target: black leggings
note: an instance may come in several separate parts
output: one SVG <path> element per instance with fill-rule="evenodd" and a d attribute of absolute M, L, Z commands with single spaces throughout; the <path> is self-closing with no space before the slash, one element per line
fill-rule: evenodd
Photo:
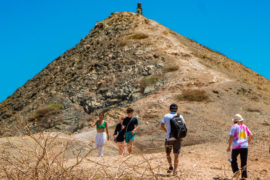
<path fill-rule="evenodd" d="M 234 173 L 238 171 L 239 170 L 237 162 L 237 157 L 240 153 L 241 164 L 242 174 L 242 178 L 247 178 L 247 165 L 248 149 L 246 148 L 242 148 L 240 149 L 233 149 L 232 152 L 232 164 L 231 162 L 232 169 Z"/>

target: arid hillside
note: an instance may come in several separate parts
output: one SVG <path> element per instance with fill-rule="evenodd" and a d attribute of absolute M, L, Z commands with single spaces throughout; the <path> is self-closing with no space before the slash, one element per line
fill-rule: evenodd
<path fill-rule="evenodd" d="M 212 168 L 213 173 L 209 175 L 212 179 L 215 173 L 223 177 L 229 177 L 228 167 L 217 161 L 226 159 L 225 145 L 234 114 L 241 113 L 254 136 L 254 155 L 250 158 L 263 168 L 253 173 L 254 177 L 269 177 L 269 168 L 264 168 L 270 158 L 266 153 L 270 139 L 270 81 L 248 68 L 169 29 L 154 21 L 137 14 L 128 12 L 112 13 L 106 20 L 97 23 L 90 33 L 75 46 L 56 59 L 37 75 L 0 104 L 0 125 L 1 147 L 7 147 L 8 152 L 12 152 L 21 147 L 20 143 L 27 141 L 29 137 L 17 137 L 21 135 L 31 135 L 42 131 L 61 132 L 61 137 L 55 137 L 56 142 L 52 152 L 58 152 L 58 148 L 63 148 L 63 138 L 69 142 L 63 158 L 74 162 L 79 151 L 87 157 L 94 157 L 96 152 L 87 153 L 94 145 L 95 129 L 89 129 L 89 123 L 97 120 L 97 112 L 106 111 L 106 119 L 110 127 L 110 134 L 114 129 L 115 125 L 124 114 L 126 107 L 133 107 L 139 120 L 139 129 L 136 136 L 136 144 L 137 154 L 148 153 L 147 159 L 151 156 L 162 156 L 165 134 L 160 129 L 160 123 L 164 114 L 168 112 L 168 108 L 171 103 L 177 103 L 180 108 L 179 112 L 183 115 L 187 123 L 188 135 L 184 141 L 184 152 L 189 155 L 184 158 L 187 164 L 189 156 L 194 161 L 201 157 L 202 161 L 187 166 L 190 172 L 183 175 L 186 179 L 196 176 L 206 176 L 204 172 L 198 172 L 196 168 Z M 113 162 L 109 157 L 117 154 L 114 142 L 109 142 L 106 147 L 104 159 Z M 44 150 L 43 146 L 39 144 L 39 138 L 34 139 L 35 143 L 41 148 L 38 152 Z M 214 156 L 207 160 L 206 152 L 212 152 Z M 204 161 L 219 165 L 207 166 L 203 165 Z M 262 172 L 266 176 L 256 176 Z M 146 173 L 153 173 L 150 168 Z M 7 138 L 3 137 L 18 136 L 13 138 Z M 39 163 L 36 167 L 41 168 Z M 47 141 L 42 140 L 41 144 Z M 75 147 L 76 151 L 71 151 Z M 257 161 L 255 156 L 259 157 Z"/>
<path fill-rule="evenodd" d="M 55 60 L 6 100 L 1 103 L 0 118 L 0 136 L 14 136 L 22 133 L 20 129 L 27 126 L 33 133 L 45 130 L 50 131 L 75 132 L 88 128 L 88 124 L 96 119 L 96 113 L 102 110 L 108 111 L 107 118 L 112 129 L 125 110 L 126 106 L 134 107 L 140 120 L 140 130 L 137 136 L 142 136 L 138 142 L 137 146 L 145 150 L 149 148 L 155 149 L 160 146 L 164 138 L 159 126 L 162 116 L 167 113 L 169 104 L 175 102 L 179 104 L 181 113 L 187 121 L 189 129 L 189 135 L 185 143 L 188 145 L 223 140 L 231 123 L 230 119 L 236 113 L 242 114 L 246 120 L 246 122 L 255 133 L 257 138 L 263 139 L 269 131 L 270 125 L 269 117 L 270 113 L 269 96 L 270 81 L 240 64 L 228 58 L 176 33 L 154 21 L 137 14 L 127 12 L 115 13 L 103 21 L 97 23 L 94 29 L 73 48 L 69 50 Z M 149 136 L 143 136 L 146 132 Z"/>
<path fill-rule="evenodd" d="M 229 120 L 234 113 L 242 113 L 249 122 L 263 132 L 269 127 L 268 113 L 269 109 L 269 90 L 270 84 L 268 80 L 240 64 L 228 58 L 176 33 L 154 21 L 137 14 L 127 12 L 115 13 L 103 21 L 97 23 L 87 36 L 73 48 L 64 53 L 2 103 L 0 113 L 0 136 L 12 136 L 20 134 L 14 115 L 20 119 L 24 126 L 28 126 L 33 133 L 44 130 L 70 132 L 76 132 L 88 126 L 89 115 L 94 117 L 98 111 L 105 110 L 111 112 L 117 111 L 126 105 L 135 107 L 142 120 L 142 133 L 145 125 L 156 126 L 170 103 L 175 101 L 181 105 L 181 112 L 193 128 L 189 134 L 193 133 L 200 142 L 207 137 L 196 136 L 212 129 L 213 133 L 206 138 L 211 138 L 224 127 L 230 124 Z M 113 112 L 111 126 L 118 119 Z"/>

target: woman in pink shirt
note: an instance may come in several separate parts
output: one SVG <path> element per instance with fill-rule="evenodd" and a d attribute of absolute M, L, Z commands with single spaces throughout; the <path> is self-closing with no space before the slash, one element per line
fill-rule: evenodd
<path fill-rule="evenodd" d="M 250 143 L 252 136 L 252 134 L 246 125 L 243 124 L 243 120 L 244 120 L 240 114 L 236 114 L 234 117 L 233 121 L 235 121 L 238 123 L 237 124 L 232 126 L 229 135 L 230 135 L 229 140 L 229 144 L 227 149 L 227 153 L 231 151 L 231 145 L 232 147 L 232 160 L 231 164 L 233 172 L 236 173 L 239 171 L 239 170 L 237 162 L 237 157 L 240 153 L 241 165 L 242 179 L 248 178 L 247 177 L 247 166 L 248 148 L 248 144 Z"/>

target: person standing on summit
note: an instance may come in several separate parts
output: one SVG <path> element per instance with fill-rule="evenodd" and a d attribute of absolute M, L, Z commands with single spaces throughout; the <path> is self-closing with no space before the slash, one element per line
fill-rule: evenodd
<path fill-rule="evenodd" d="M 132 108 L 128 108 L 126 112 L 127 112 L 127 117 L 123 119 L 122 128 L 125 132 L 125 140 L 127 144 L 128 153 L 131 154 L 132 154 L 135 138 L 135 134 L 139 126 L 138 125 L 138 120 L 135 116 L 134 118 L 133 115 L 134 110 Z"/>
<path fill-rule="evenodd" d="M 185 132 L 186 134 L 187 130 L 185 126 L 185 121 L 182 115 L 178 114 L 177 115 L 178 107 L 176 104 L 171 104 L 169 110 L 170 108 L 170 113 L 165 115 L 162 120 L 161 125 L 161 129 L 165 131 L 166 133 L 165 145 L 165 149 L 167 157 L 167 160 L 169 164 L 169 168 L 167 172 L 167 173 L 171 173 L 173 170 L 173 175 L 177 175 L 177 171 L 179 159 L 177 158 L 179 157 L 182 140 L 183 137 L 185 137 L 185 135 L 179 138 L 175 138 L 174 134 L 171 132 L 174 132 L 172 128 L 172 124 L 173 125 L 171 121 L 176 121 L 181 123 L 184 128 L 186 132 Z M 173 148 L 174 158 L 174 168 L 172 165 L 172 159 L 170 154 Z"/>
<path fill-rule="evenodd" d="M 237 125 L 232 126 L 229 134 L 229 138 L 227 152 L 230 152 L 232 145 L 232 160 L 231 164 L 233 173 L 238 173 L 239 171 L 238 165 L 237 162 L 237 157 L 240 153 L 242 178 L 243 179 L 247 178 L 247 164 L 248 150 L 248 146 L 251 141 L 253 135 L 247 126 L 243 124 L 244 120 L 240 114 L 236 114 L 234 117 L 233 121 L 237 121 Z"/>

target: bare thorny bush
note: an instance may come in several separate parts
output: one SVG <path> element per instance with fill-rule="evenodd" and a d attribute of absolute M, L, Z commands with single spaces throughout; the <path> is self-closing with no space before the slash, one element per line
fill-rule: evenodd
<path fill-rule="evenodd" d="M 142 160 L 132 165 L 128 163 L 130 160 L 131 156 L 118 159 L 117 166 L 112 166 L 106 165 L 106 162 L 102 162 L 102 159 L 97 159 L 88 155 L 95 149 L 86 142 L 84 147 L 77 147 L 69 141 L 73 139 L 66 139 L 59 133 L 55 133 L 41 132 L 36 134 L 32 134 L 27 122 L 22 116 L 14 116 L 6 107 L 0 106 L 6 111 L 12 115 L 16 120 L 17 129 L 25 135 L 21 137 L 10 137 L 2 138 L 0 150 L 0 179 L 45 179 L 43 180 L 52 179 L 101 179 L 105 178 L 114 179 L 120 179 L 118 178 L 129 179 L 135 177 L 147 178 L 155 177 L 154 170 L 150 163 L 151 159 L 146 159 L 141 152 Z M 77 138 L 75 141 L 79 141 Z"/>
<path fill-rule="evenodd" d="M 0 179 L 71 179 L 131 179 L 135 178 L 146 179 L 157 179 L 159 174 L 162 178 L 162 174 L 157 173 L 162 171 L 162 163 L 160 162 L 153 166 L 153 161 L 158 162 L 157 158 L 146 158 L 142 152 L 138 149 L 135 149 L 135 153 L 140 155 L 137 161 L 134 161 L 133 156 L 128 156 L 119 158 L 115 157 L 113 164 L 109 165 L 103 158 L 97 158 L 89 155 L 95 149 L 86 142 L 84 147 L 75 145 L 70 142 L 71 138 L 70 139 L 63 137 L 61 133 L 55 133 L 41 132 L 36 134 L 32 134 L 28 124 L 22 116 L 18 116 L 12 115 L 8 109 L 2 106 L 1 107 L 11 114 L 16 120 L 18 131 L 22 132 L 26 136 L 18 137 L 7 137 L 2 139 L 0 150 Z M 73 141 L 79 141 L 78 139 Z"/>
<path fill-rule="evenodd" d="M 28 136 L 20 137 L 22 139 L 10 138 L 11 137 L 1 138 L 5 141 L 0 149 L 0 178 L 3 179 L 74 179 L 83 178 L 86 173 L 81 170 L 79 174 L 77 168 L 85 158 L 90 154 L 93 149 L 89 148 L 86 152 L 76 148 L 69 141 L 63 140 L 59 140 L 60 133 L 47 133 L 43 132 L 36 134 L 32 134 L 26 122 L 23 117 L 18 118 L 17 116 L 13 115 L 16 120 L 18 130 L 22 131 Z M 72 157 L 76 160 L 71 164 L 66 164 L 67 156 L 68 153 L 72 153 Z M 8 112 L 10 111 L 4 107 L 0 107 L 3 108 Z"/>

